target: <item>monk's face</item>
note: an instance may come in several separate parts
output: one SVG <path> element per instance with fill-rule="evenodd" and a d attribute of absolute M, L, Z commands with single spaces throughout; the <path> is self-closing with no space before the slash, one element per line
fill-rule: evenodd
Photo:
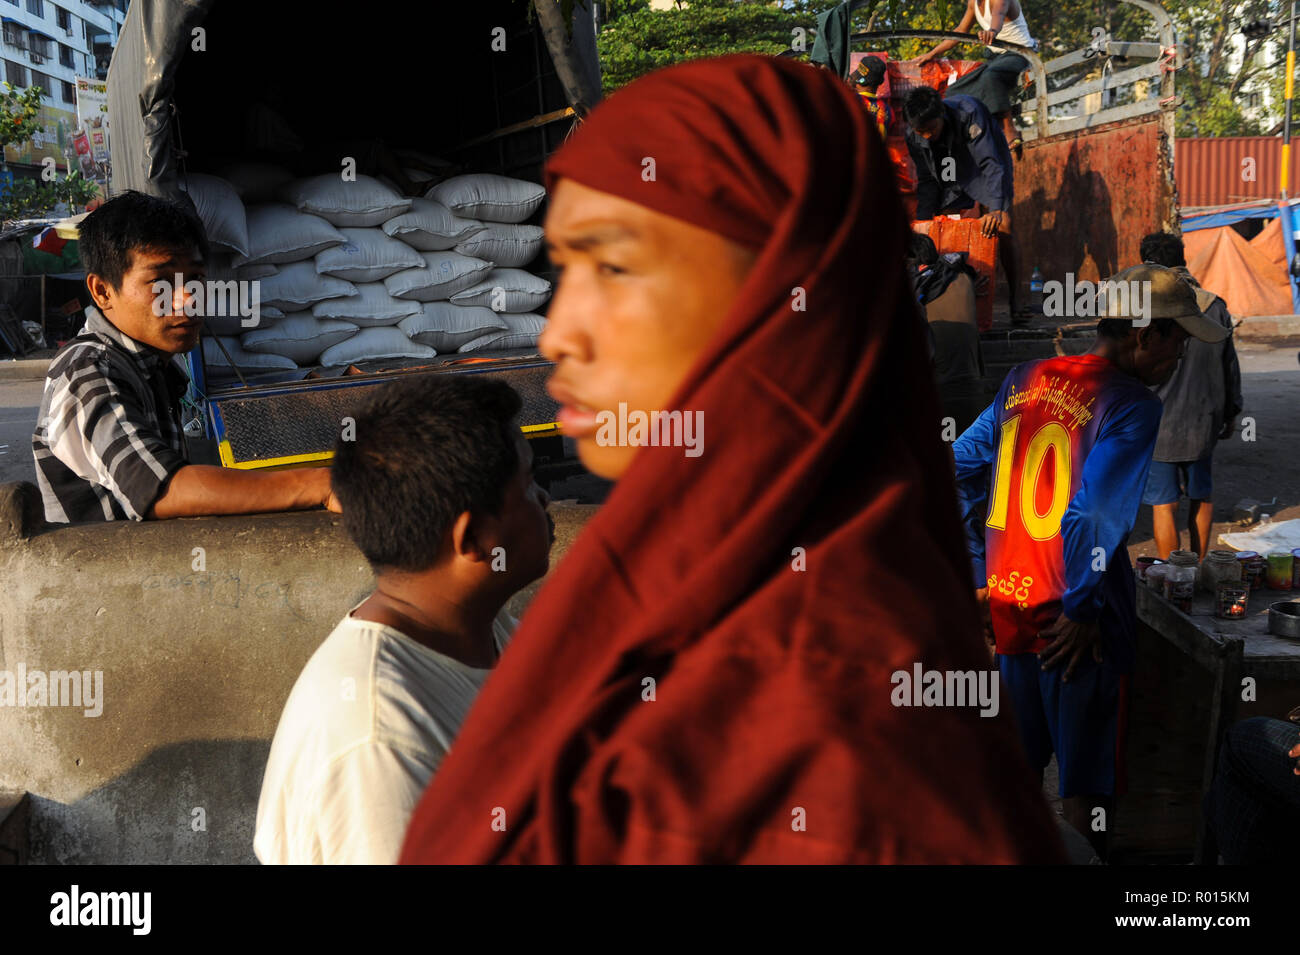
<path fill-rule="evenodd" d="M 589 471 L 614 480 L 623 474 L 638 448 L 609 440 L 620 431 L 601 424 L 618 418 L 620 402 L 627 413 L 671 410 L 667 403 L 723 321 L 757 256 L 755 251 L 704 229 L 563 178 L 553 191 L 545 224 L 548 251 L 553 264 L 562 271 L 539 344 L 540 352 L 557 366 L 548 388 L 562 406 L 558 418 L 565 434 L 576 439 L 580 457 Z"/>

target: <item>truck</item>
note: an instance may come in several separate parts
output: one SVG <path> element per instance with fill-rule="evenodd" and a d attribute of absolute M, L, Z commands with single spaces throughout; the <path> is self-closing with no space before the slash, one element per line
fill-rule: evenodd
<path fill-rule="evenodd" d="M 403 19 L 358 8 L 333 12 L 299 0 L 270 4 L 239 0 L 198 0 L 132 6 L 109 69 L 109 113 L 112 136 L 112 193 L 132 189 L 185 201 L 190 174 L 216 172 L 224 162 L 245 158 L 253 125 L 279 114 L 307 144 L 326 146 L 312 160 L 304 153 L 293 173 L 303 176 L 339 170 L 339 160 L 375 148 L 397 158 L 413 153 L 436 157 L 459 171 L 493 173 L 540 183 L 544 161 L 601 96 L 591 13 L 577 12 L 567 23 L 557 4 L 489 0 L 441 5 L 435 17 L 403 27 Z M 186 432 L 191 461 L 244 469 L 267 469 L 328 463 L 342 420 L 388 381 L 432 374 L 485 374 L 504 379 L 523 396 L 522 429 L 532 440 L 542 482 L 580 470 L 557 432 L 555 402 L 543 391 L 549 365 L 531 348 L 419 359 L 362 360 L 344 368 L 305 368 L 290 372 L 240 371 L 218 377 L 204 362 L 202 345 L 188 356 L 195 419 Z M 543 253 L 532 270 L 553 279 Z M 332 168 L 317 165 L 325 154 L 334 155 Z"/>
<path fill-rule="evenodd" d="M 1047 58 L 1045 50 L 998 42 L 1029 60 L 1024 91 L 1016 110 L 1024 144 L 1023 159 L 1015 163 L 1012 220 L 1019 247 L 1018 271 L 1026 280 L 1037 270 L 1046 281 L 1099 281 L 1138 261 L 1141 236 L 1156 231 L 1179 232 L 1178 194 L 1174 166 L 1175 114 L 1181 103 L 1175 92 L 1175 74 L 1186 65 L 1186 50 L 1179 45 L 1168 12 L 1150 0 L 1121 0 L 1150 17 L 1141 37 L 1119 38 L 1095 27 L 1090 45 Z M 996 252 L 990 242 L 972 242 L 973 231 L 940 222 L 925 227 L 935 239 L 940 233 L 957 236 L 957 245 L 938 243 L 941 252 L 962 251 L 988 280 L 978 299 L 987 398 L 991 399 L 1006 372 L 1021 360 L 1086 350 L 1096 320 L 1069 322 L 1045 316 L 1025 327 L 993 326 L 992 312 L 996 286 Z M 910 64 L 890 62 L 890 75 L 903 79 L 890 90 L 894 116 L 901 117 L 903 96 L 918 82 L 944 88 L 948 81 L 980 65 L 967 59 L 928 65 L 925 71 Z M 902 40 L 960 40 L 967 56 L 980 45 L 973 35 L 931 30 L 871 30 L 849 36 L 850 50 L 886 52 Z M 890 138 L 890 159 L 900 166 L 898 182 L 916 182 L 901 134 Z M 903 186 L 905 204 L 913 210 L 916 202 Z M 854 0 L 851 9 L 869 5 L 865 0 Z M 857 61 L 843 63 L 845 72 Z"/>

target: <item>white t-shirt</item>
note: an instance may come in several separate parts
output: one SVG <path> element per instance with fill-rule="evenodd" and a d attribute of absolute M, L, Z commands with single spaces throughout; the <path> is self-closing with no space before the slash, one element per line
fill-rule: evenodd
<path fill-rule="evenodd" d="M 295 683 L 277 727 L 263 781 L 257 814 L 254 851 L 263 864 L 391 864 L 397 861 L 411 813 L 452 742 L 475 697 L 491 670 L 473 668 L 424 646 L 391 627 L 347 615 L 317 649 Z M 518 622 L 503 610 L 493 622 L 494 641 L 500 654 Z"/>

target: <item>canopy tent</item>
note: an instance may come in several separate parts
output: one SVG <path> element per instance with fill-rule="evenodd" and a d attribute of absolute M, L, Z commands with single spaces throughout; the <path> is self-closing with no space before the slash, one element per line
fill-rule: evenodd
<path fill-rule="evenodd" d="M 1218 207 L 1201 208 L 1182 218 L 1181 227 L 1189 270 L 1203 286 L 1221 296 L 1235 317 L 1288 315 L 1294 313 L 1293 297 L 1287 265 L 1289 259 L 1278 200 L 1260 200 Z M 1232 226 L 1253 219 L 1265 219 L 1269 222 L 1253 239 L 1247 240 Z M 1291 201 L 1293 222 L 1297 216 L 1296 201 Z"/>
<path fill-rule="evenodd" d="M 1261 202 L 1254 202 L 1210 209 L 1199 209 L 1192 213 L 1183 215 L 1181 227 L 1183 233 L 1227 226 L 1250 219 L 1275 219 L 1279 216 L 1278 202 L 1274 200 L 1265 200 Z"/>
<path fill-rule="evenodd" d="M 1268 259 L 1270 266 L 1281 272 L 1285 271 L 1287 263 L 1287 255 L 1284 242 L 1280 217 L 1273 217 L 1259 234 L 1250 240 L 1250 245 Z"/>
<path fill-rule="evenodd" d="M 1279 218 L 1275 220 L 1253 240 L 1245 240 L 1232 226 L 1222 226 L 1183 233 L 1188 269 L 1204 287 L 1223 298 L 1231 314 L 1237 317 L 1292 314 L 1292 298 L 1285 264 L 1286 257 Z"/>

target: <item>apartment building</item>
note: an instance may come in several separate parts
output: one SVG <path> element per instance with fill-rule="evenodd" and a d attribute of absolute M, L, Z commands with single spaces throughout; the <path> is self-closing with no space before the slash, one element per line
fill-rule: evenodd
<path fill-rule="evenodd" d="M 5 147 L 5 158 L 15 173 L 32 172 L 47 157 L 53 158 L 59 171 L 65 170 L 78 122 L 75 84 L 77 77 L 104 80 L 126 11 L 128 0 L 59 0 L 0 0 L 0 78 L 21 89 L 35 85 L 42 88 L 41 130 L 35 141 L 20 147 Z"/>

